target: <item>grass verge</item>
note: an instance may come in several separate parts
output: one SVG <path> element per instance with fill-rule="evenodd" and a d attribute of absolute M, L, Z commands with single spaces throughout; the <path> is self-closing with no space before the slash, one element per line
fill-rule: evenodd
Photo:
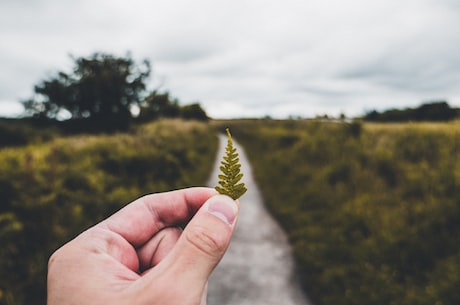
<path fill-rule="evenodd" d="M 288 233 L 304 288 L 315 305 L 385 304 L 460 304 L 460 202 L 460 122 L 407 124 L 338 123 L 315 121 L 240 120 L 242 121 L 219 122 L 215 125 L 230 126 L 236 140 L 242 144 L 252 164 L 256 178 L 269 209 Z"/>

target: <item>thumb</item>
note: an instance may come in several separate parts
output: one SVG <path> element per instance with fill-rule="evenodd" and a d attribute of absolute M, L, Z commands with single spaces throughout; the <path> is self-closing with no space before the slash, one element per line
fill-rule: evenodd
<path fill-rule="evenodd" d="M 183 272 L 190 273 L 190 276 L 196 280 L 200 279 L 205 281 L 224 255 L 229 245 L 235 226 L 239 208 L 236 202 L 227 196 L 217 195 L 209 199 L 192 219 L 184 230 L 175 247 L 175 262 Z"/>
<path fill-rule="evenodd" d="M 176 288 L 180 290 L 195 291 L 201 294 L 207 282 L 209 276 L 221 259 L 226 251 L 230 242 L 236 223 L 239 207 L 236 201 L 227 196 L 221 195 L 217 195 L 212 197 L 204 204 L 187 225 L 173 249 L 157 268 L 158 271 L 163 270 L 162 274 L 163 280 L 172 280 Z"/>

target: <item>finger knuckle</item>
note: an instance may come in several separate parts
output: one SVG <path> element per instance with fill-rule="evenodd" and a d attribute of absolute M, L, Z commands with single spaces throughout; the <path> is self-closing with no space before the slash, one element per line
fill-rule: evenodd
<path fill-rule="evenodd" d="M 221 235 L 216 232 L 200 226 L 196 226 L 194 229 L 189 231 L 186 237 L 189 243 L 193 246 L 199 251 L 209 256 L 214 257 L 220 257 L 225 250 L 226 246 L 225 240 L 222 235 Z"/>

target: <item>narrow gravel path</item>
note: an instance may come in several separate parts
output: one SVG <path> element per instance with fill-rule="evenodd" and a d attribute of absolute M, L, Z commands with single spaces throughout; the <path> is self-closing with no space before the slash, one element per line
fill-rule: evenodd
<path fill-rule="evenodd" d="M 231 244 L 226 254 L 212 275 L 209 281 L 208 300 L 208 305 L 306 305 L 310 304 L 300 289 L 294 273 L 294 265 L 286 235 L 266 210 L 262 200 L 261 194 L 254 180 L 249 163 L 242 148 L 234 141 L 239 154 L 244 175 L 243 179 L 249 191 L 240 199 L 241 207 L 237 227 Z M 220 135 L 220 147 L 216 164 L 208 185 L 214 187 L 217 183 L 217 177 L 219 170 L 220 161 L 227 143 L 226 136 Z"/>

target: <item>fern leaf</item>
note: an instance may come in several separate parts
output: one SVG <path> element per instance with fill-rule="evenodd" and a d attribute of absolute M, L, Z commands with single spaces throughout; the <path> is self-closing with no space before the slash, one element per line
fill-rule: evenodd
<path fill-rule="evenodd" d="M 239 159 L 238 154 L 235 147 L 233 147 L 233 143 L 229 129 L 227 128 L 226 130 L 228 138 L 226 149 L 226 153 L 221 162 L 220 169 L 222 173 L 218 175 L 219 180 L 218 183 L 219 185 L 214 188 L 221 194 L 227 195 L 235 200 L 241 197 L 247 190 L 244 183 L 239 183 L 243 176 L 243 173 L 240 173 L 241 166 L 239 163 Z"/>

